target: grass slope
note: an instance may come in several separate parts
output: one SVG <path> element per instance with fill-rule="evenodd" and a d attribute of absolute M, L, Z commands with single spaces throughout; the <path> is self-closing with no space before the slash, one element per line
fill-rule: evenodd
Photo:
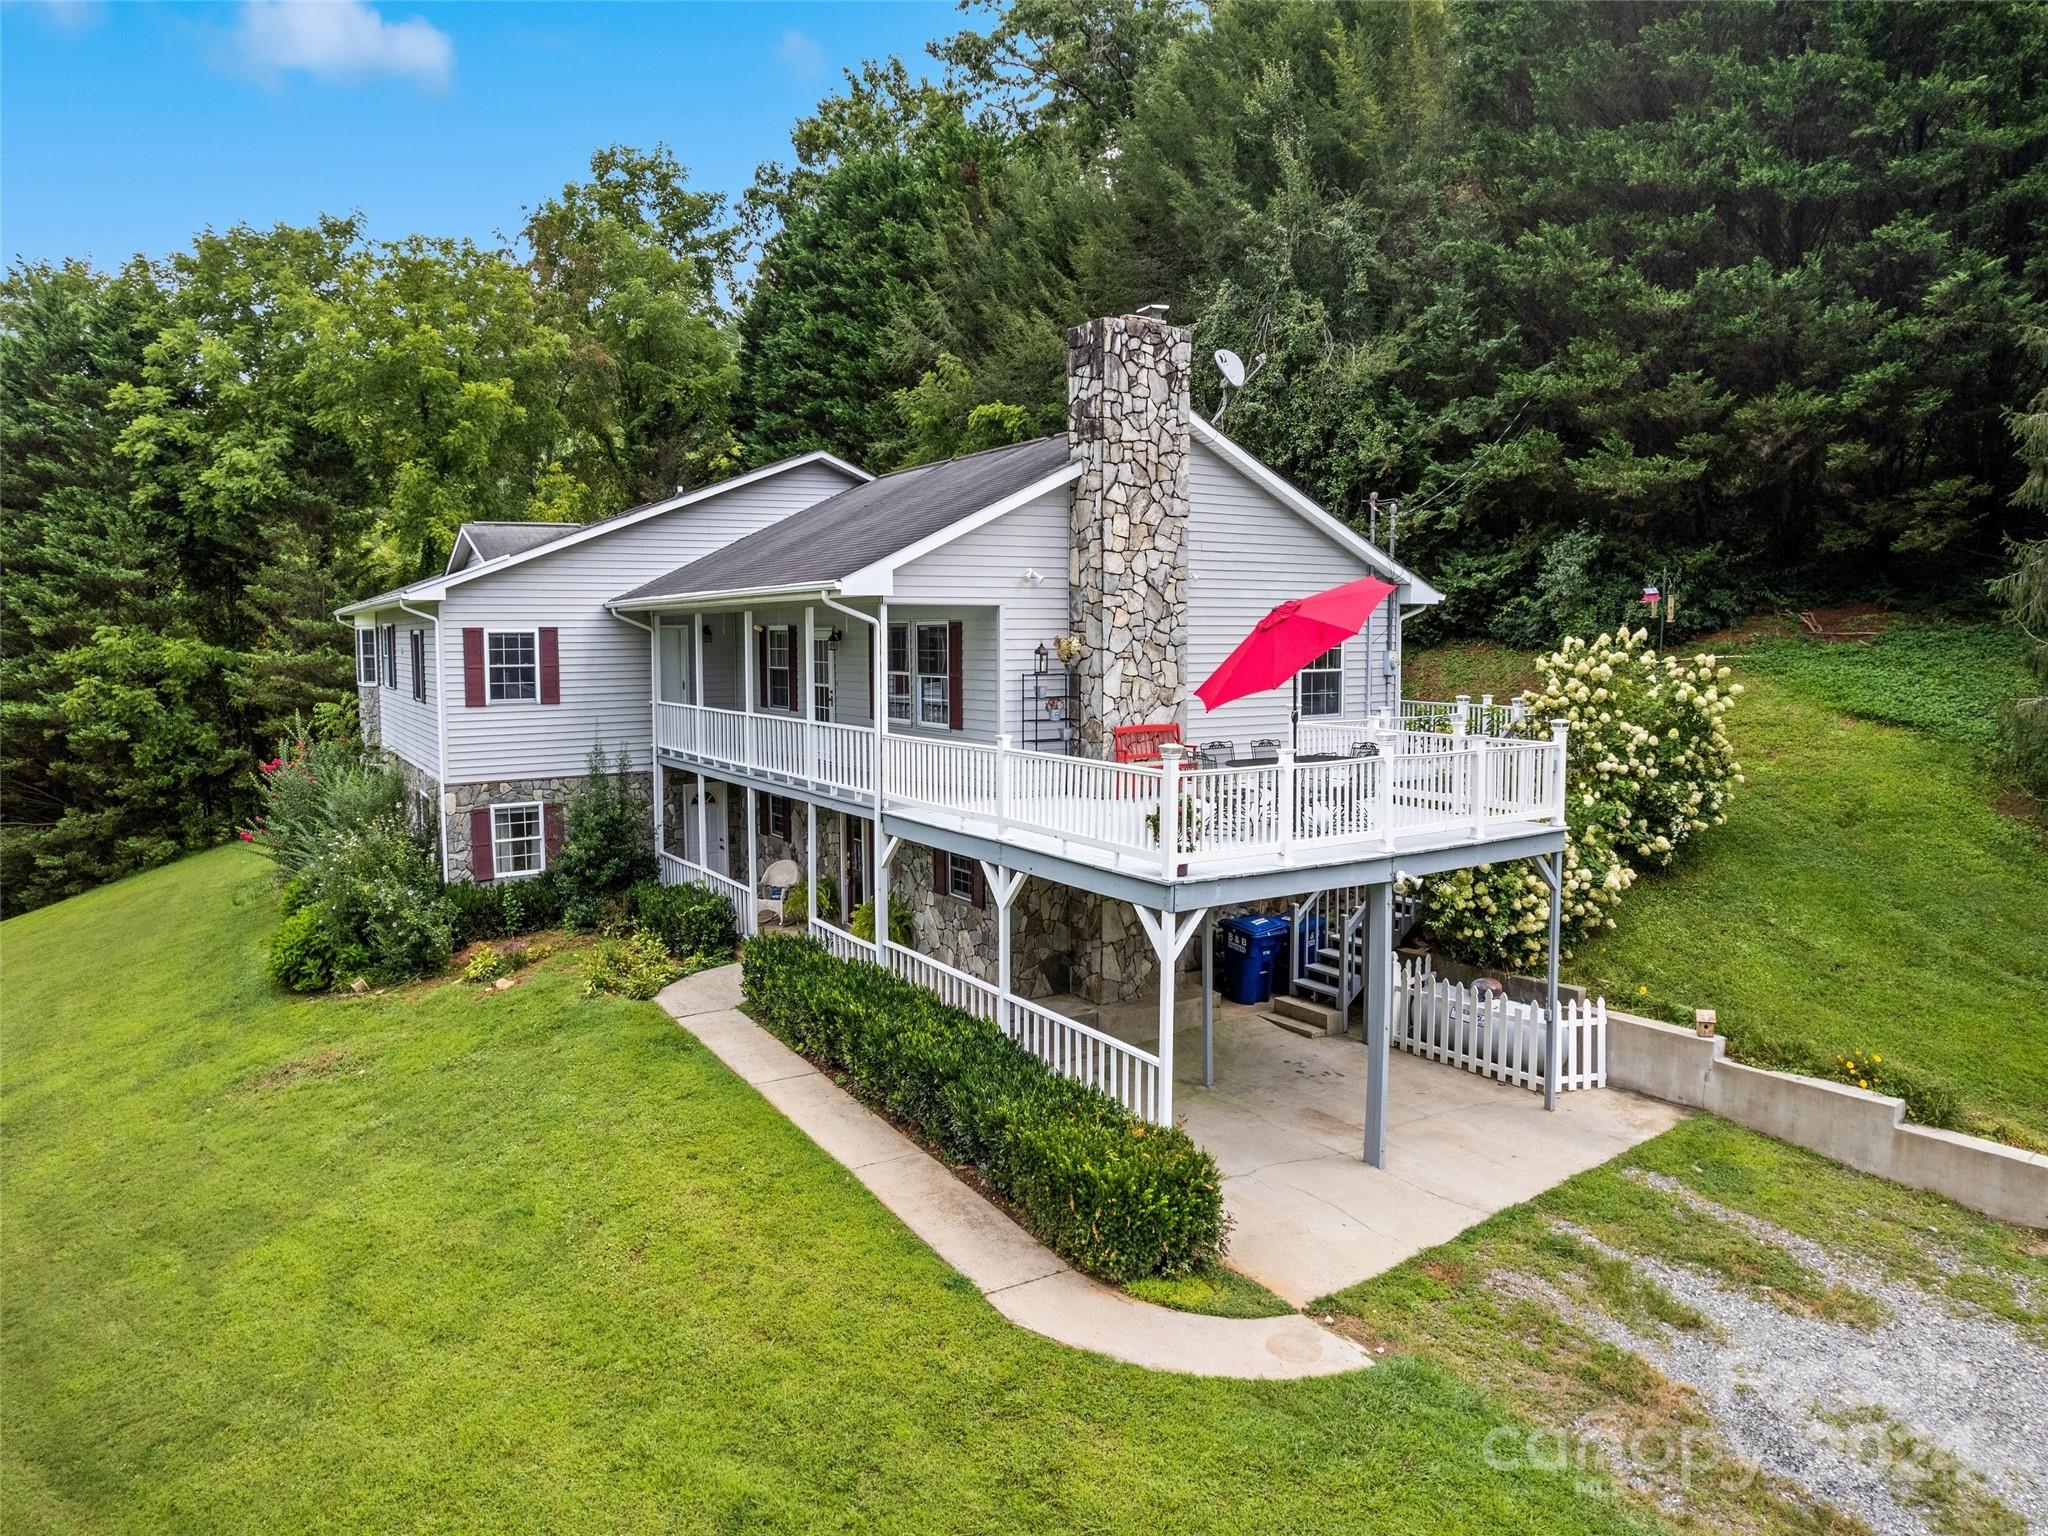
<path fill-rule="evenodd" d="M 563 957 L 504 993 L 444 985 L 409 996 L 293 1002 L 269 988 L 261 963 L 275 908 L 261 860 L 234 848 L 193 858 L 6 923 L 0 1189 L 0 1494 L 13 1526 L 43 1530 L 582 1529 L 628 1530 L 1611 1531 L 1636 1528 L 1625 1510 L 1567 1473 L 1488 1471 L 1482 1446 L 1502 1414 L 1442 1365 L 1411 1359 L 1331 1382 L 1240 1385 L 1155 1376 L 1055 1346 L 1009 1326 L 842 1170 L 650 1005 L 581 1000 Z"/>
<path fill-rule="evenodd" d="M 1732 661 L 1747 692 L 1730 725 L 1749 783 L 1685 866 L 1644 879 L 1626 897 L 1616 929 L 1584 947 L 1568 967 L 1571 977 L 1643 1011 L 1686 1022 L 1695 1007 L 1714 1006 L 1737 1056 L 1769 1064 L 1821 1066 L 1850 1051 L 1877 1052 L 1904 1072 L 1953 1092 L 1962 1107 L 1961 1128 L 2048 1146 L 2048 851 L 2038 830 L 1994 808 L 2002 788 L 1983 751 L 2005 653 L 1967 631 L 1901 626 L 1872 648 L 1761 640 Z"/>

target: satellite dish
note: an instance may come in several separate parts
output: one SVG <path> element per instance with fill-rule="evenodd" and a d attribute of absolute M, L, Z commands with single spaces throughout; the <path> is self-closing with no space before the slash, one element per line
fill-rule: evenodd
<path fill-rule="evenodd" d="M 1214 354 L 1215 361 L 1228 385 L 1234 388 L 1242 387 L 1245 382 L 1246 374 L 1243 362 L 1235 352 L 1227 349 L 1219 349 Z"/>

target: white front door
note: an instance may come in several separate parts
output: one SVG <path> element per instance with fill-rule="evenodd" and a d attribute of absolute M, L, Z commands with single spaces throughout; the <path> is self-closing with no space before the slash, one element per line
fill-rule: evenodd
<path fill-rule="evenodd" d="M 698 849 L 699 809 L 697 795 L 693 792 L 690 798 L 684 829 L 685 859 L 723 875 L 729 875 L 729 834 L 723 801 L 717 790 L 707 790 L 704 797 L 703 816 L 709 844 L 708 861 Z"/>

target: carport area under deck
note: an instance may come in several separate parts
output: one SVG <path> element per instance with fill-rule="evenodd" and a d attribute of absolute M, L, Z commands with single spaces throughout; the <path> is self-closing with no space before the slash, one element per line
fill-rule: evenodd
<path fill-rule="evenodd" d="M 1202 1087 L 1202 1025 L 1187 1023 L 1176 1029 L 1174 1109 L 1183 1128 L 1218 1160 L 1226 1210 L 1234 1221 L 1228 1262 L 1298 1306 L 1369 1277 L 1668 1129 L 1686 1116 L 1677 1106 L 1606 1087 L 1559 1095 L 1555 1112 L 1545 1113 L 1542 1095 L 1395 1050 L 1388 1063 L 1386 1167 L 1374 1168 L 1359 1158 L 1370 1056 L 1357 1037 L 1297 1037 L 1259 1016 L 1260 1008 L 1217 1000 L 1214 1029 L 1214 1087 Z M 1140 1026 L 1126 1037 L 1149 1049 L 1154 1038 Z"/>

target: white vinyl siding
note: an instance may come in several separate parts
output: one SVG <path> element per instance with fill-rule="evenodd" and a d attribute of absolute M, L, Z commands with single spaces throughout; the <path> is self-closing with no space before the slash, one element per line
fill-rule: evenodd
<path fill-rule="evenodd" d="M 1236 472 L 1219 455 L 1197 441 L 1190 463 L 1188 702 L 1187 738 L 1195 743 L 1228 738 L 1244 751 L 1254 739 L 1288 739 L 1293 691 L 1284 687 L 1238 700 L 1212 714 L 1192 694 L 1273 606 L 1375 572 L 1365 561 Z M 1399 696 L 1398 669 L 1390 677 L 1382 666 L 1398 594 L 1376 609 L 1366 632 L 1342 645 L 1342 717 L 1363 719 Z"/>
<path fill-rule="evenodd" d="M 383 613 L 376 615 L 375 633 L 380 684 L 393 672 L 401 675 L 379 690 L 378 745 L 392 752 L 428 776 L 439 778 L 438 728 L 436 710 L 438 679 L 433 625 L 400 610 L 394 623 Z M 414 696 L 410 663 L 417 643 L 424 674 L 424 698 Z M 388 645 L 391 666 L 384 665 Z"/>
<path fill-rule="evenodd" d="M 556 550 L 452 588 L 442 606 L 441 649 L 448 679 L 446 729 L 449 782 L 580 774 L 595 741 L 611 753 L 627 749 L 637 769 L 645 770 L 651 758 L 648 632 L 612 616 L 603 606 L 613 598 L 849 486 L 849 476 L 824 464 L 810 464 L 567 548 Z M 544 625 L 558 628 L 560 704 L 507 711 L 465 707 L 462 674 L 462 632 L 465 628 L 533 630 Z M 707 653 L 707 678 L 737 675 L 737 621 L 725 615 L 723 632 Z M 730 672 L 714 662 L 721 652 L 733 662 Z M 737 697 L 706 700 L 736 707 Z"/>
<path fill-rule="evenodd" d="M 1051 651 L 1055 639 L 1069 631 L 1067 575 L 1071 487 L 1061 487 L 1024 505 L 904 566 L 896 574 L 891 620 L 909 616 L 904 603 L 942 603 L 968 593 L 1000 603 L 1001 656 L 995 654 L 993 634 L 963 637 L 969 654 L 967 715 L 969 733 L 1018 732 L 1023 675 L 1035 669 L 1035 649 L 1042 643 Z M 973 669 L 978 643 L 984 643 L 995 675 L 984 679 Z M 983 615 L 989 628 L 997 627 L 993 609 L 977 609 L 962 613 Z"/>

